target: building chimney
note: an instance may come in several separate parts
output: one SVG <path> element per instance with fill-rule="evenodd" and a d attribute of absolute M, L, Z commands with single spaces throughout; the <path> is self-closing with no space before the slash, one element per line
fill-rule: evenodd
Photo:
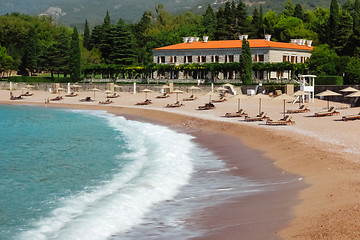
<path fill-rule="evenodd" d="M 291 43 L 294 44 L 296 44 L 296 39 L 291 39 Z"/>
<path fill-rule="evenodd" d="M 243 35 L 239 35 L 239 40 L 243 40 Z"/>
<path fill-rule="evenodd" d="M 307 40 L 307 46 L 310 47 L 311 47 L 312 43 L 312 40 Z"/>
<path fill-rule="evenodd" d="M 248 40 L 246 39 L 248 39 L 248 35 L 243 35 L 244 39 Z"/>
<path fill-rule="evenodd" d="M 265 34 L 265 39 L 266 41 L 270 41 L 271 37 L 271 35 L 267 34 L 266 36 Z"/>
<path fill-rule="evenodd" d="M 199 37 L 194 37 L 194 41 L 197 42 L 199 41 Z"/>
<path fill-rule="evenodd" d="M 188 37 L 188 43 L 192 43 L 194 39 L 193 37 Z"/>
<path fill-rule="evenodd" d="M 203 36 L 203 42 L 206 43 L 207 43 L 209 37 L 207 36 Z"/>
<path fill-rule="evenodd" d="M 183 37 L 183 42 L 186 43 L 187 43 L 188 39 L 188 37 Z"/>

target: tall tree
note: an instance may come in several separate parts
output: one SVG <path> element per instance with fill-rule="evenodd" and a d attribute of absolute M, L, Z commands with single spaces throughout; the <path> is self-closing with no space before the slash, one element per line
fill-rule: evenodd
<path fill-rule="evenodd" d="M 6 71 L 7 70 L 12 69 L 14 62 L 13 58 L 7 54 L 7 51 L 5 47 L 2 47 L 0 44 L 0 72 Z"/>
<path fill-rule="evenodd" d="M 339 22 L 338 31 L 338 36 L 336 40 L 336 44 L 334 48 L 338 55 L 342 56 L 345 55 L 351 55 L 351 51 L 352 53 L 354 47 L 351 43 L 351 37 L 353 34 L 353 20 L 351 15 L 346 11 L 341 11 Z"/>
<path fill-rule="evenodd" d="M 252 32 L 251 37 L 259 39 L 264 37 L 264 28 L 263 21 L 262 8 L 260 5 L 260 13 L 257 8 L 256 6 L 253 13 L 252 27 L 253 31 Z"/>
<path fill-rule="evenodd" d="M 22 59 L 22 63 L 20 67 L 20 72 L 23 72 L 27 74 L 27 71 L 29 71 L 31 76 L 38 68 L 38 60 L 40 53 L 41 49 L 40 48 L 40 41 L 38 35 L 38 34 L 34 28 L 30 28 L 28 35 L 28 38 L 27 43 L 25 46 L 25 51 Z"/>
<path fill-rule="evenodd" d="M 337 4 L 337 0 L 331 0 L 330 9 L 330 13 L 328 25 L 329 27 L 329 34 L 328 41 L 329 45 L 333 47 L 336 43 L 336 39 L 338 38 L 338 32 L 339 20 L 339 16 L 340 12 L 338 2 Z"/>
<path fill-rule="evenodd" d="M 86 19 L 85 23 L 84 34 L 83 41 L 83 45 L 86 49 L 90 51 L 91 50 L 90 45 L 90 32 L 88 22 Z"/>
<path fill-rule="evenodd" d="M 205 29 L 205 33 L 209 36 L 210 39 L 213 39 L 215 35 L 216 27 L 216 17 L 214 12 L 210 4 L 209 4 L 207 9 L 203 16 L 203 25 Z"/>
<path fill-rule="evenodd" d="M 69 56 L 69 70 L 72 81 L 76 82 L 80 80 L 81 76 L 81 55 L 79 43 L 79 36 L 76 26 L 73 31 L 72 37 L 70 45 Z"/>
<path fill-rule="evenodd" d="M 293 16 L 298 18 L 304 20 L 304 14 L 302 6 L 300 4 L 296 4 L 294 10 L 294 14 Z"/>
<path fill-rule="evenodd" d="M 106 15 L 107 16 L 105 16 L 103 25 L 105 28 L 110 27 L 111 24 L 110 19 L 109 13 L 107 10 Z"/>
<path fill-rule="evenodd" d="M 289 17 L 294 15 L 294 6 L 292 2 L 292 0 L 287 0 L 285 3 L 284 9 L 282 13 L 285 17 Z"/>
<path fill-rule="evenodd" d="M 248 19 L 247 8 L 245 4 L 244 4 L 242 0 L 239 0 L 236 11 L 236 16 L 237 20 L 238 30 L 239 35 L 242 34 L 248 34 L 250 29 L 250 23 Z"/>
<path fill-rule="evenodd" d="M 252 59 L 251 52 L 250 48 L 249 43 L 245 38 L 242 42 L 242 52 L 240 58 L 240 78 L 245 85 L 250 85 L 252 82 L 252 71 L 253 73 L 252 66 Z"/>

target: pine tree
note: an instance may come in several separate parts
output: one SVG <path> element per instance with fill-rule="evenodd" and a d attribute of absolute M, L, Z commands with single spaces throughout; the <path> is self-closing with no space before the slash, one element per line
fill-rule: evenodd
<path fill-rule="evenodd" d="M 351 55 L 354 45 L 350 44 L 351 40 L 351 36 L 353 35 L 353 20 L 351 15 L 347 12 L 346 11 L 342 11 L 340 15 L 338 30 L 338 37 L 336 40 L 336 45 L 334 48 L 338 55 Z"/>
<path fill-rule="evenodd" d="M 292 0 L 287 0 L 285 3 L 285 8 L 284 6 L 283 14 L 285 17 L 289 17 L 294 15 L 294 4 L 293 6 Z"/>
<path fill-rule="evenodd" d="M 237 23 L 238 27 L 238 31 L 239 35 L 241 34 L 245 34 L 249 33 L 249 28 L 250 24 L 248 20 L 247 8 L 245 4 L 244 4 L 242 0 L 240 0 L 237 6 L 236 13 Z"/>
<path fill-rule="evenodd" d="M 112 63 L 116 64 L 125 65 L 131 65 L 135 63 L 134 45 L 135 43 L 132 34 L 129 29 L 123 21 L 124 20 L 120 19 L 118 25 L 113 27 L 111 33 L 113 46 L 112 44 L 112 50 L 109 56 L 109 59 L 110 57 Z"/>
<path fill-rule="evenodd" d="M 303 20 L 304 18 L 304 13 L 301 5 L 300 4 L 296 4 L 295 6 L 294 13 L 294 17 L 296 17 Z"/>
<path fill-rule="evenodd" d="M 245 85 L 250 85 L 252 82 L 252 61 L 251 52 L 250 48 L 249 43 L 245 38 L 242 42 L 242 52 L 240 58 L 240 68 L 241 66 L 240 73 L 240 78 Z"/>
<path fill-rule="evenodd" d="M 84 36 L 83 41 L 83 45 L 86 49 L 90 51 L 91 50 L 90 45 L 90 32 L 89 27 L 87 19 L 85 23 Z"/>
<path fill-rule="evenodd" d="M 337 2 L 337 0 L 331 0 L 330 9 L 330 13 L 328 25 L 329 29 L 328 34 L 329 32 L 328 42 L 330 46 L 334 47 L 336 43 L 336 39 L 338 38 L 338 34 L 339 16 L 339 6 Z"/>
<path fill-rule="evenodd" d="M 110 27 L 111 23 L 110 22 L 110 18 L 109 13 L 107 10 L 106 16 L 105 16 L 103 25 L 105 28 Z"/>
<path fill-rule="evenodd" d="M 35 29 L 31 28 L 29 31 L 28 36 L 27 43 L 25 46 L 25 52 L 22 59 L 22 63 L 20 67 L 21 71 L 25 73 L 25 69 L 29 69 L 31 76 L 33 72 L 35 72 L 38 68 L 38 60 L 40 53 L 40 41 L 37 33 Z"/>
<path fill-rule="evenodd" d="M 253 29 L 252 32 L 251 37 L 259 39 L 262 38 L 264 38 L 264 28 L 262 11 L 262 7 L 260 7 L 260 13 L 258 10 L 256 6 L 253 13 L 252 28 Z"/>
<path fill-rule="evenodd" d="M 81 56 L 79 42 L 79 36 L 76 26 L 73 31 L 73 33 L 70 45 L 69 56 L 69 68 L 70 74 L 72 81 L 76 82 L 80 80 L 81 76 Z"/>
<path fill-rule="evenodd" d="M 216 17 L 214 12 L 210 5 L 209 3 L 207 10 L 203 16 L 203 25 L 205 29 L 205 33 L 209 36 L 210 39 L 214 38 L 216 29 Z"/>

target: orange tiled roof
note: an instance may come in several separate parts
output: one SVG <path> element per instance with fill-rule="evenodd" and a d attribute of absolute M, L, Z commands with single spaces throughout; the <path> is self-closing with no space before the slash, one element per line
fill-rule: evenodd
<path fill-rule="evenodd" d="M 242 48 L 242 40 L 223 40 L 221 41 L 209 41 L 205 43 L 201 41 L 189 43 L 181 43 L 173 45 L 157 48 L 153 50 L 179 50 L 202 49 L 217 49 L 238 48 Z M 283 48 L 287 49 L 306 50 L 312 50 L 313 48 L 306 45 L 301 45 L 290 43 L 278 42 L 268 41 L 264 39 L 249 39 L 250 48 Z"/>

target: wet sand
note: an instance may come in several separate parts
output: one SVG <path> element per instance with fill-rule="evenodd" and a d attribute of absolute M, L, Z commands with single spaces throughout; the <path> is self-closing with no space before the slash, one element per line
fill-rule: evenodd
<path fill-rule="evenodd" d="M 112 106 L 103 106 L 96 103 L 86 104 L 79 104 L 78 100 L 48 104 L 48 106 L 87 109 L 104 110 L 130 118 L 164 124 L 172 128 L 187 132 L 197 136 L 198 141 L 218 155 L 234 170 L 230 173 L 267 182 L 289 179 L 296 180 L 291 184 L 286 184 L 267 192 L 246 197 L 233 199 L 229 202 L 194 214 L 189 219 L 189 225 L 208 230 L 206 236 L 197 239 L 351 239 L 358 239 L 360 235 L 359 211 L 358 207 L 360 194 L 359 155 L 360 144 L 355 140 L 359 137 L 360 121 L 344 122 L 337 121 L 341 116 L 328 117 L 319 119 L 311 117 L 313 112 L 321 110 L 325 102 L 320 100 L 310 105 L 312 113 L 295 115 L 296 126 L 285 126 L 277 127 L 265 126 L 261 123 L 250 124 L 235 120 L 224 119 L 220 116 L 234 108 L 235 102 L 218 104 L 215 111 L 201 112 L 194 110 L 208 98 L 204 96 L 195 103 L 186 104 L 186 108 L 170 110 L 163 108 L 166 101 L 155 101 L 153 106 L 134 107 L 134 103 L 144 97 L 140 94 L 135 96 L 128 95 Z M 43 97 L 9 102 L 8 91 L 0 91 L 0 102 L 7 104 L 32 104 L 44 106 Z M 272 118 L 281 118 L 279 103 L 273 102 L 266 105 L 266 110 Z M 257 112 L 257 101 L 249 102 L 245 104 L 251 115 Z M 353 114 L 359 112 L 359 108 L 342 110 L 341 115 Z"/>

